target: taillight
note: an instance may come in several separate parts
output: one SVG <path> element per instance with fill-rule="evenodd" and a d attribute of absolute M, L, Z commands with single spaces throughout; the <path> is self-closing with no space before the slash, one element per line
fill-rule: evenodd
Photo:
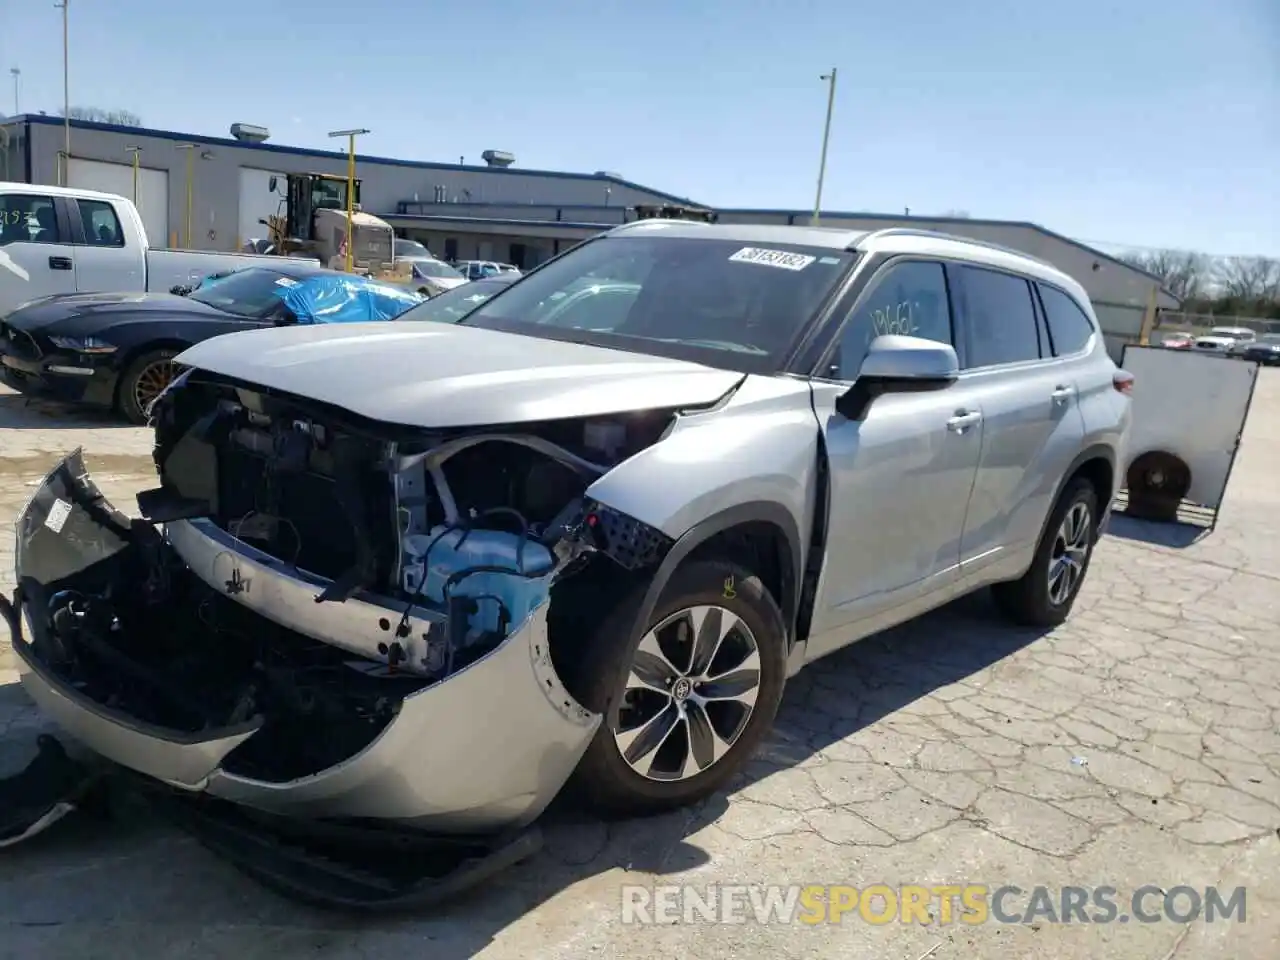
<path fill-rule="evenodd" d="M 1113 386 L 1119 392 L 1126 395 L 1131 395 L 1133 390 L 1135 379 L 1131 373 L 1123 370 L 1118 370 L 1113 376 Z"/>

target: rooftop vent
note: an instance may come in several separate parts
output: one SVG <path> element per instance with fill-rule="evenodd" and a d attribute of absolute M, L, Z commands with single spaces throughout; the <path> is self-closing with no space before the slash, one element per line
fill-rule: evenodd
<path fill-rule="evenodd" d="M 269 130 L 264 127 L 242 123 L 233 123 L 230 128 L 231 136 L 239 141 L 251 143 L 261 143 L 267 141 L 270 136 Z"/>
<path fill-rule="evenodd" d="M 612 171 L 600 170 L 595 172 L 595 177 L 610 178 L 617 180 L 623 179 L 619 173 Z"/>
<path fill-rule="evenodd" d="M 488 166 L 503 168 L 509 167 L 515 162 L 515 158 L 514 154 L 504 151 L 490 149 L 482 152 L 482 158 Z"/>

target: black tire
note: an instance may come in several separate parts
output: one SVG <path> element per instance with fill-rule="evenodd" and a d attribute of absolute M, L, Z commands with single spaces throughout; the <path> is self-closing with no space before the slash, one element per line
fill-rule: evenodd
<path fill-rule="evenodd" d="M 1065 621 L 1086 578 L 1097 536 L 1100 518 L 1098 492 L 1086 477 L 1074 477 L 1065 487 L 1051 513 L 1028 571 L 1018 580 L 997 584 L 993 587 L 993 597 L 1002 613 L 1017 624 L 1035 627 L 1054 627 Z M 1050 592 L 1050 559 L 1054 554 L 1060 531 L 1069 512 L 1082 503 L 1088 511 L 1087 547 L 1079 574 L 1065 598 L 1056 603 Z"/>
<path fill-rule="evenodd" d="M 653 780 L 637 772 L 626 762 L 615 740 L 623 708 L 625 683 L 640 642 L 632 637 L 632 628 L 647 585 L 638 585 L 606 616 L 584 646 L 584 657 L 574 674 L 579 682 L 575 684 L 582 704 L 605 718 L 573 775 L 571 787 L 593 812 L 606 817 L 648 816 L 692 803 L 713 794 L 749 759 L 774 721 L 785 683 L 787 655 L 784 620 L 776 602 L 752 572 L 725 560 L 693 561 L 676 569 L 656 605 L 646 631 L 686 608 L 702 604 L 721 607 L 738 617 L 754 637 L 760 665 L 756 702 L 728 751 L 700 772 L 681 780 Z"/>
<path fill-rule="evenodd" d="M 181 351 L 170 348 L 158 348 L 143 352 L 131 361 L 119 378 L 117 389 L 117 407 L 126 420 L 136 425 L 145 425 L 147 421 L 146 411 L 143 406 L 143 401 L 154 400 L 155 388 L 162 367 L 168 366 L 171 377 L 175 369 L 172 361 Z"/>

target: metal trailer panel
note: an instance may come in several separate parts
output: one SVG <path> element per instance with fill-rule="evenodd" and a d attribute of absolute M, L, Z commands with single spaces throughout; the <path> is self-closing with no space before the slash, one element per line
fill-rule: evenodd
<path fill-rule="evenodd" d="M 137 206 L 151 245 L 162 247 L 169 242 L 169 176 L 167 171 L 139 166 L 138 174 Z M 132 198 L 134 194 L 132 165 L 127 163 L 115 163 L 72 158 L 68 167 L 70 187 L 104 192 Z"/>
<path fill-rule="evenodd" d="M 1121 366 L 1134 375 L 1132 430 L 1126 455 L 1126 470 L 1136 457 L 1153 450 L 1169 451 L 1188 463 L 1192 476 L 1186 501 L 1216 511 L 1221 505 L 1249 410 L 1258 369 L 1258 363 L 1159 347 L 1129 344 L 1125 347 Z"/>

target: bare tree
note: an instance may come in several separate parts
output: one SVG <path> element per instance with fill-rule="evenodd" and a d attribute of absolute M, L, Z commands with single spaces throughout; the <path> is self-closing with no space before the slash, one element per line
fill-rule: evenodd
<path fill-rule="evenodd" d="M 72 106 L 67 113 L 71 119 L 90 122 L 110 124 L 121 126 L 138 127 L 142 126 L 142 119 L 136 114 L 127 110 L 109 110 L 96 107 L 86 107 Z M 59 117 L 64 114 L 59 112 Z"/>
<path fill-rule="evenodd" d="M 1185 301 L 1200 298 L 1206 294 L 1213 279 L 1213 263 L 1206 255 L 1190 251 L 1170 250 L 1132 251 L 1120 255 L 1121 260 L 1139 269 L 1158 277 L 1165 288 L 1179 299 Z"/>
<path fill-rule="evenodd" d="M 1280 302 L 1280 260 L 1259 256 L 1246 257 L 1223 257 L 1216 263 L 1215 278 L 1222 295 L 1236 300 L 1250 302 Z"/>

